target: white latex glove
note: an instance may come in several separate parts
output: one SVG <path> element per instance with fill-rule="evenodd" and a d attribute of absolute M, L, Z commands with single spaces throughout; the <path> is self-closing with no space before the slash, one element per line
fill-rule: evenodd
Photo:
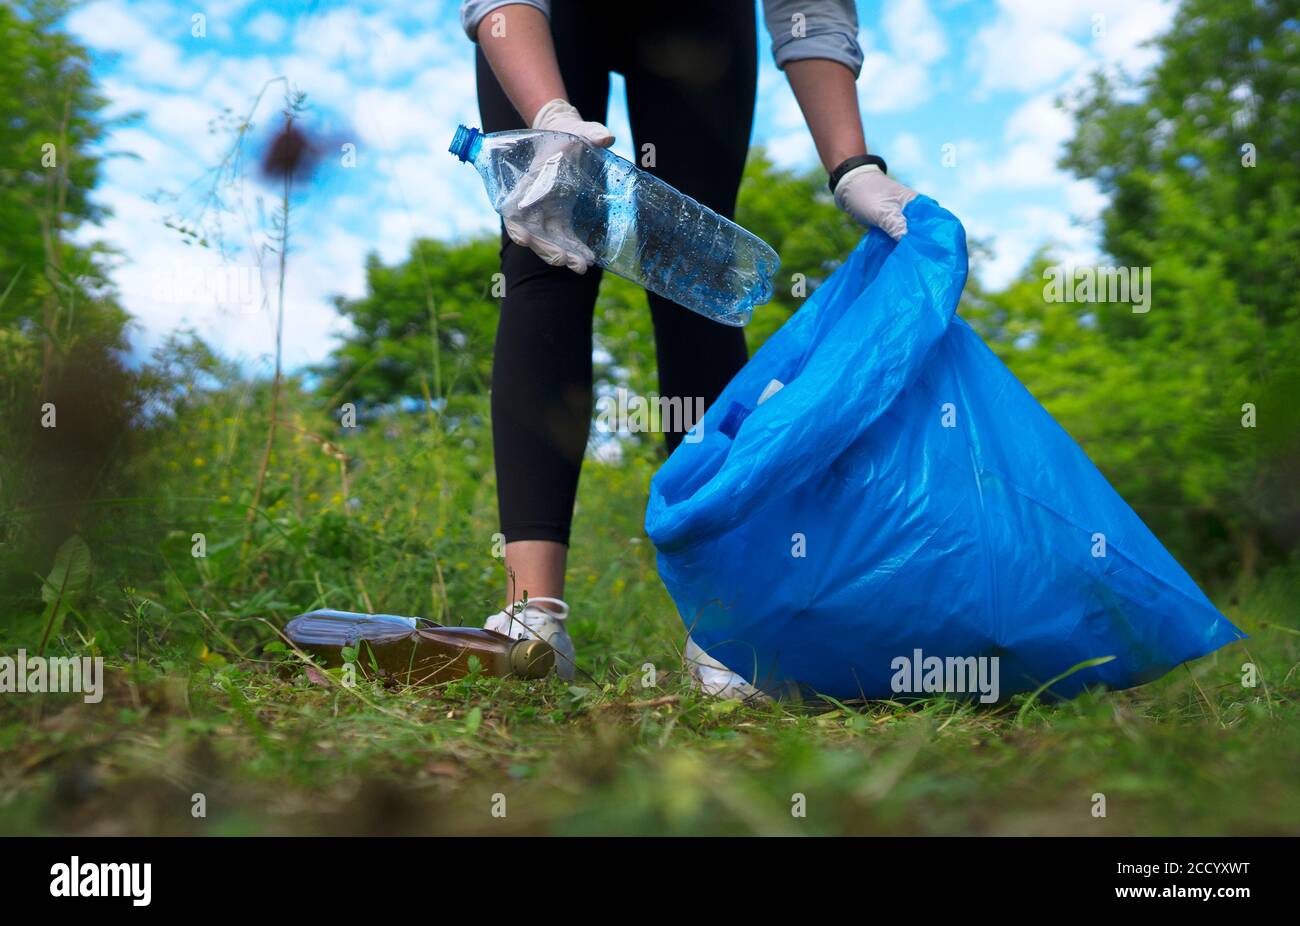
<path fill-rule="evenodd" d="M 897 241 L 907 232 L 907 224 L 902 212 L 903 208 L 919 194 L 891 179 L 873 164 L 856 167 L 844 175 L 835 187 L 834 196 L 837 205 L 861 224 L 880 228 Z"/>
<path fill-rule="evenodd" d="M 569 184 L 564 162 L 581 154 L 581 144 L 576 140 L 558 140 L 540 145 L 527 172 L 502 206 L 501 212 L 508 236 L 518 245 L 529 248 L 546 262 L 554 266 L 566 266 L 578 273 L 585 273 L 594 259 L 594 253 L 572 235 L 571 200 L 564 194 Z M 597 147 L 608 147 L 614 140 L 612 133 L 601 123 L 582 120 L 576 108 L 561 98 L 546 103 L 537 113 L 532 124 L 533 129 L 566 133 Z"/>
<path fill-rule="evenodd" d="M 575 107 L 566 101 L 558 98 L 543 105 L 535 115 L 531 128 L 536 130 L 555 131 L 577 135 L 596 147 L 609 147 L 615 138 L 608 128 L 601 123 L 583 120 Z"/>

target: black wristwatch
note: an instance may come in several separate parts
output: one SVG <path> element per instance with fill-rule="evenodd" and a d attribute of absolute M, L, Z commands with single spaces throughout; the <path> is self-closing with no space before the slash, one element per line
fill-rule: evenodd
<path fill-rule="evenodd" d="M 864 154 L 848 158 L 842 162 L 830 173 L 828 185 L 832 195 L 840 179 L 851 170 L 866 165 L 876 165 L 882 173 L 887 174 L 887 166 L 885 160 L 879 156 L 872 154 Z"/>

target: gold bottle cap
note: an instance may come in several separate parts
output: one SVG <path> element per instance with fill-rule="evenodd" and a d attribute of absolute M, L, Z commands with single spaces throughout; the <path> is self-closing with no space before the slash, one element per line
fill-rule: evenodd
<path fill-rule="evenodd" d="M 511 670 L 518 678 L 541 678 L 549 674 L 554 667 L 555 655 L 553 648 L 543 640 L 518 640 L 508 653 Z"/>

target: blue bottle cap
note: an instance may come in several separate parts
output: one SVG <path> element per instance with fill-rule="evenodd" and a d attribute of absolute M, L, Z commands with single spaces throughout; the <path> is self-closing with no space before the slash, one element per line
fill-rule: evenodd
<path fill-rule="evenodd" d="M 458 157 L 463 162 L 472 159 L 476 154 L 481 140 L 482 134 L 479 129 L 459 125 L 449 148 L 449 152 Z"/>

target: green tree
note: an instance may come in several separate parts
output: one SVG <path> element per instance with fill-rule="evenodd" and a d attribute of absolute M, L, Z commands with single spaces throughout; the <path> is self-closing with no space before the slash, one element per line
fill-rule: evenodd
<path fill-rule="evenodd" d="M 1119 266 L 1151 268 L 1151 310 L 1135 314 L 1127 304 L 1046 302 L 1043 275 L 1051 260 L 1041 254 L 1012 286 L 972 301 L 968 314 L 1021 379 L 1078 440 L 1125 497 L 1184 560 L 1206 574 L 1253 576 L 1264 560 L 1281 556 L 1294 544 L 1300 505 L 1280 473 L 1297 459 L 1300 329 L 1300 100 L 1293 77 L 1300 62 L 1300 37 L 1292 3 L 1192 0 L 1182 5 L 1168 33 L 1157 40 L 1162 61 L 1139 83 L 1101 75 L 1070 103 L 1079 123 L 1063 165 L 1097 182 L 1110 199 L 1102 221 L 1103 247 Z M 1242 427 L 1251 406 L 1257 415 L 1257 428 Z"/>
<path fill-rule="evenodd" d="M 101 115 L 105 102 L 91 78 L 88 53 L 61 28 L 68 5 L 57 0 L 33 0 L 0 6 L 0 198 L 0 434 L 0 586 L 20 588 L 39 597 L 39 585 L 28 582 L 34 572 L 47 573 L 52 552 L 72 534 L 91 528 L 96 509 L 82 503 L 97 494 L 114 494 L 122 488 L 114 482 L 139 409 L 135 375 L 123 368 L 116 351 L 123 346 L 127 316 L 117 303 L 105 271 L 105 246 L 73 244 L 73 234 L 102 217 L 90 194 L 100 178 L 101 158 L 96 152 L 109 127 Z"/>
<path fill-rule="evenodd" d="M 412 245 L 410 258 L 394 266 L 385 266 L 376 255 L 369 255 L 366 265 L 367 292 L 360 299 L 336 299 L 337 309 L 353 324 L 353 333 L 332 355 L 330 363 L 324 369 L 324 392 L 340 400 L 377 404 L 429 394 L 432 398 L 486 392 L 490 381 L 491 355 L 499 304 L 493 293 L 499 271 L 498 241 L 494 238 L 448 243 L 421 239 Z"/>
<path fill-rule="evenodd" d="M 36 0 L 0 7 L 0 121 L 6 128 L 0 135 L 0 292 L 8 292 L 0 305 L 0 322 L 41 342 L 41 388 L 46 389 L 60 362 L 80 339 L 120 347 L 127 316 L 115 302 L 103 268 L 103 246 L 82 247 L 71 243 L 68 235 L 103 215 L 88 195 L 100 179 L 101 157 L 93 152 L 108 130 L 101 112 L 106 103 L 90 76 L 88 53 L 59 27 L 68 5 L 57 0 Z"/>

